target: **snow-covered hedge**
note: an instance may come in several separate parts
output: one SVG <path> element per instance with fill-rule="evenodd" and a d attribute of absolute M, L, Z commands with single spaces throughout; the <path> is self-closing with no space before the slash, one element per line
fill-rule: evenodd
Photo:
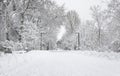
<path fill-rule="evenodd" d="M 116 40 L 110 43 L 112 44 L 108 47 L 113 51 L 116 52 L 120 52 L 120 40 Z"/>
<path fill-rule="evenodd" d="M 12 51 L 16 51 L 17 50 L 18 51 L 23 49 L 22 43 L 11 41 L 6 40 L 6 41 L 0 43 L 1 46 L 5 48 L 10 49 Z M 4 49 L 3 51 L 5 51 Z"/>

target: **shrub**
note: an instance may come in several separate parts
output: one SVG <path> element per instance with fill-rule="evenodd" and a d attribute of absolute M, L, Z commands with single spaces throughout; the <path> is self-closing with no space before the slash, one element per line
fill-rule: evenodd
<path fill-rule="evenodd" d="M 3 47 L 10 50 L 15 51 L 23 50 L 23 48 L 22 43 L 18 42 L 10 41 L 6 40 L 6 41 L 0 43 L 2 47 Z"/>
<path fill-rule="evenodd" d="M 111 43 L 110 45 L 109 48 L 110 49 L 115 52 L 120 52 L 120 40 L 116 40 L 112 42 Z"/>

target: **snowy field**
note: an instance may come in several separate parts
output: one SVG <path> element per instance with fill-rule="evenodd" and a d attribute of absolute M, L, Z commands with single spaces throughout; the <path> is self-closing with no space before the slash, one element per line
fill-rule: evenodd
<path fill-rule="evenodd" d="M 58 52 L 52 51 L 54 52 L 40 51 L 33 51 L 26 53 L 22 54 L 14 53 L 11 55 L 10 54 L 2 55 L 0 57 L 0 76 L 120 76 L 120 54 L 115 53 L 99 52 L 90 52 L 86 51 L 82 52 Z"/>

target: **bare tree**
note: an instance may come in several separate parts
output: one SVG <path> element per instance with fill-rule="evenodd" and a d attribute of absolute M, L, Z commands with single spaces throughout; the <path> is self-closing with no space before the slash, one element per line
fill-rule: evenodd
<path fill-rule="evenodd" d="M 101 46 L 101 33 L 103 21 L 103 16 L 100 6 L 93 6 L 95 7 L 91 7 L 92 15 L 93 18 L 96 24 L 94 25 L 97 26 L 98 30 L 98 38 L 99 46 Z"/>

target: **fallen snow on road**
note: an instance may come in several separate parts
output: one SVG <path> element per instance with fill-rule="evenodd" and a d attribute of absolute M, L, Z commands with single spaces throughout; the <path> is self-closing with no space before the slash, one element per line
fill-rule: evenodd
<path fill-rule="evenodd" d="M 88 51 L 84 52 L 52 52 L 42 51 L 44 52 L 36 51 L 32 51 L 27 53 L 21 54 L 15 54 L 15 53 L 11 55 L 4 55 L 0 56 L 0 76 L 120 76 L 120 59 L 112 58 L 113 59 L 105 57 L 107 56 L 112 55 L 116 55 L 113 53 L 111 53 L 108 55 L 108 53 L 89 52 Z M 104 54 L 106 56 L 101 56 Z M 120 54 L 116 54 L 119 55 L 120 55 Z"/>

